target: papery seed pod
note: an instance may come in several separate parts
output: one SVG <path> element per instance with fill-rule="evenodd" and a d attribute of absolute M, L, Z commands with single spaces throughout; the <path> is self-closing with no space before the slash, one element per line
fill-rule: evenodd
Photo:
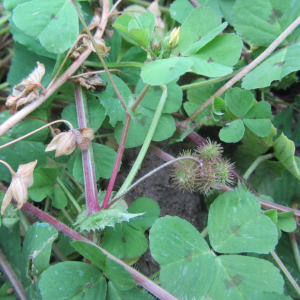
<path fill-rule="evenodd" d="M 94 138 L 94 129 L 92 128 L 83 128 L 76 130 L 76 145 L 79 149 L 83 150 L 87 150 L 89 148 L 91 140 L 95 139 Z"/>
<path fill-rule="evenodd" d="M 58 157 L 64 154 L 67 155 L 72 153 L 76 148 L 76 129 L 75 131 L 74 129 L 67 132 L 64 132 L 57 135 L 54 138 L 50 143 L 45 150 L 46 152 L 56 150 L 55 158 L 56 157 Z"/>
<path fill-rule="evenodd" d="M 10 203 L 14 196 L 18 203 L 18 208 L 21 208 L 22 206 L 26 201 L 28 197 L 28 187 L 32 185 L 33 183 L 33 171 L 37 163 L 37 159 L 36 161 L 28 163 L 29 164 L 20 165 L 16 174 L 15 174 L 12 169 L 12 181 L 9 187 L 6 192 L 6 193 L 2 202 L 1 210 L 1 214 L 4 214 L 5 210 Z"/>

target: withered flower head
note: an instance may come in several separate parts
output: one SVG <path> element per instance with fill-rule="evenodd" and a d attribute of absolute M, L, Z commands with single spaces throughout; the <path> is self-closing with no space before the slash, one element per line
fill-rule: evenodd
<path fill-rule="evenodd" d="M 56 157 L 58 157 L 64 154 L 67 155 L 72 153 L 76 148 L 76 147 L 82 150 L 86 150 L 88 149 L 90 145 L 90 141 L 93 140 L 94 136 L 94 129 L 92 128 L 83 128 L 81 129 L 77 129 L 79 130 L 72 129 L 67 132 L 60 133 L 54 137 L 50 144 L 49 144 L 45 150 L 46 152 L 56 150 L 55 158 Z"/>
<path fill-rule="evenodd" d="M 72 153 L 76 148 L 76 135 L 75 130 L 69 130 L 71 131 L 61 133 L 55 136 L 51 142 L 47 147 L 45 150 L 46 152 L 56 150 L 55 157 L 58 157 L 64 154 L 68 155 Z"/>
<path fill-rule="evenodd" d="M 37 160 L 34 161 L 27 164 L 21 165 L 19 167 L 17 171 L 17 173 L 12 173 L 12 181 L 4 197 L 1 208 L 1 214 L 3 215 L 5 210 L 10 203 L 14 196 L 18 203 L 18 208 L 20 209 L 26 201 L 28 197 L 28 187 L 30 187 L 33 183 L 33 172 L 35 167 L 37 163 Z"/>
<path fill-rule="evenodd" d="M 34 100 L 39 96 L 39 92 L 38 87 L 42 87 L 41 82 L 41 80 L 45 73 L 45 69 L 44 65 L 38 62 L 37 63 L 38 65 L 29 76 L 20 83 L 14 86 L 12 95 L 11 95 L 7 98 L 6 105 L 7 106 L 11 109 L 11 113 L 15 112 L 16 109 L 20 106 L 30 102 Z"/>

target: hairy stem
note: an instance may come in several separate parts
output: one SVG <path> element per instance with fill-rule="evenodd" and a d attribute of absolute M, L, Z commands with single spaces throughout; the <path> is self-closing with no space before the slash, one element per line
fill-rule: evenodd
<path fill-rule="evenodd" d="M 271 251 L 270 253 L 282 271 L 288 279 L 295 289 L 300 296 L 300 288 L 295 280 L 291 275 L 290 273 L 284 265 L 278 256 L 275 252 L 276 251 Z"/>
<path fill-rule="evenodd" d="M 95 167 L 94 160 L 92 142 L 87 150 L 82 150 L 82 160 L 84 176 L 85 190 L 86 201 L 87 215 L 98 213 L 100 209 L 98 200 L 97 185 L 95 171 Z M 83 89 L 79 83 L 75 83 L 75 98 L 79 128 L 89 128 L 89 118 L 88 113 L 86 96 Z"/>
<path fill-rule="evenodd" d="M 16 275 L 10 264 L 7 260 L 0 248 L 0 267 L 3 272 L 8 279 L 16 294 L 19 300 L 26 300 L 26 294 L 25 290 L 20 281 Z"/>
<path fill-rule="evenodd" d="M 159 286 L 142 274 L 133 268 L 129 266 L 124 262 L 111 254 L 104 249 L 94 244 L 90 241 L 78 233 L 56 219 L 40 210 L 34 206 L 26 202 L 21 209 L 28 211 L 33 214 L 40 219 L 48 223 L 60 231 L 64 233 L 70 237 L 75 240 L 82 241 L 89 243 L 100 249 L 105 255 L 124 267 L 125 269 L 133 275 L 137 283 L 141 285 L 159 298 L 163 300 L 179 300 L 177 298 Z M 16 205 L 17 203 L 14 198 L 13 201 Z"/>
<path fill-rule="evenodd" d="M 243 177 L 247 180 L 260 163 L 264 162 L 266 160 L 270 159 L 274 157 L 274 154 L 270 153 L 272 154 L 268 154 L 260 156 L 254 161 L 244 174 Z"/>
<path fill-rule="evenodd" d="M 0 160 L 0 163 L 4 164 L 9 170 L 12 176 L 16 175 L 15 174 L 15 172 L 14 171 L 8 163 L 2 160 Z"/>
<path fill-rule="evenodd" d="M 181 128 L 186 128 L 189 122 L 193 122 L 205 108 L 209 106 L 213 102 L 214 98 L 223 94 L 227 90 L 234 84 L 242 78 L 261 62 L 274 51 L 287 36 L 300 24 L 300 16 L 272 43 L 262 54 L 261 54 L 240 72 L 230 80 L 223 86 L 213 95 L 194 112 L 189 118 L 182 122 Z"/>
<path fill-rule="evenodd" d="M 201 166 L 202 164 L 203 163 L 199 160 L 191 156 L 182 156 L 184 157 L 175 158 L 172 160 L 156 168 L 145 175 L 139 179 L 133 184 L 129 187 L 123 192 L 117 195 L 109 205 L 109 207 L 113 205 L 115 202 L 121 198 L 132 189 L 144 180 L 148 178 L 165 167 L 178 161 L 186 159 L 192 160 L 196 162 Z"/>
<path fill-rule="evenodd" d="M 164 84 L 161 87 L 163 91 L 161 98 L 158 105 L 154 116 L 147 135 L 137 158 L 132 168 L 125 181 L 120 189 L 117 194 L 117 196 L 124 192 L 130 185 L 132 182 L 144 158 L 152 139 L 157 126 L 159 120 L 161 116 L 163 108 L 165 104 L 167 97 L 167 88 Z"/>

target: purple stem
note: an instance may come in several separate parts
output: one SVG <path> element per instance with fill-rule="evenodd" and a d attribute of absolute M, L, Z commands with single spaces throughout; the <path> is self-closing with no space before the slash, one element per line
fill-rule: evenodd
<path fill-rule="evenodd" d="M 26 300 L 26 293 L 24 288 L 19 279 L 16 275 L 10 264 L 7 260 L 0 248 L 0 265 L 1 269 L 8 279 L 16 294 L 19 300 Z"/>
<path fill-rule="evenodd" d="M 120 165 L 125 146 L 126 141 L 130 124 L 131 120 L 131 116 L 127 113 L 126 112 L 126 117 L 122 135 L 119 146 L 115 163 L 113 168 L 112 175 L 110 179 L 109 183 L 101 209 L 106 209 L 109 202 L 114 185 L 117 175 Z"/>
<path fill-rule="evenodd" d="M 94 158 L 93 153 L 92 142 L 87 150 L 82 150 L 82 159 L 84 175 L 85 191 L 87 215 L 98 213 L 100 209 L 98 200 L 97 185 L 95 171 Z M 75 97 L 77 113 L 77 117 L 79 126 L 79 128 L 89 128 L 89 119 L 86 98 L 83 92 L 82 88 L 79 83 L 75 83 Z"/>
<path fill-rule="evenodd" d="M 42 211 L 36 207 L 28 203 L 25 203 L 22 208 L 23 209 L 31 213 L 36 216 L 40 219 L 48 223 L 52 226 L 70 237 L 75 240 L 83 241 L 91 244 L 98 248 L 108 257 L 112 259 L 122 266 L 130 273 L 135 277 L 135 281 L 162 300 L 180 300 L 161 287 L 157 285 L 152 281 L 148 278 L 133 268 L 129 266 L 124 262 L 111 254 L 104 249 L 96 245 L 89 240 L 82 236 L 77 232 L 73 230 L 67 226 L 46 213 Z M 17 201 L 14 199 L 11 201 L 17 205 Z"/>

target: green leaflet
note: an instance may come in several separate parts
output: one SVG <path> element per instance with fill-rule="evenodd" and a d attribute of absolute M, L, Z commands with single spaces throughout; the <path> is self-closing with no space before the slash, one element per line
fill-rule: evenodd
<path fill-rule="evenodd" d="M 274 293 L 266 292 L 262 292 L 264 293 L 259 293 L 252 295 L 250 299 L 248 300 L 292 300 L 292 298 L 291 297 L 280 294 L 273 292 Z"/>
<path fill-rule="evenodd" d="M 252 1 L 242 0 L 238 0 L 233 7 L 232 12 L 232 17 L 233 25 L 239 35 L 253 44 L 260 46 L 269 46 L 292 22 L 299 16 L 300 8 L 300 2 L 291 0 L 281 1 L 258 0 Z M 299 28 L 296 28 L 286 39 L 281 45 L 287 45 L 296 39 L 299 33 Z"/>
<path fill-rule="evenodd" d="M 242 87 L 246 89 L 253 89 L 266 87 L 270 85 L 272 81 L 277 80 L 281 80 L 285 76 L 291 73 L 300 69 L 300 63 L 297 59 L 300 54 L 300 46 L 297 42 L 295 44 L 282 49 L 276 52 L 260 64 L 253 70 L 246 75 L 243 79 Z"/>
<path fill-rule="evenodd" d="M 168 84 L 169 83 L 179 79 L 179 77 L 188 71 L 193 64 L 193 61 L 187 58 L 183 57 L 174 57 L 172 58 L 164 59 L 150 62 L 142 68 L 141 77 L 145 83 L 152 85 Z"/>
<path fill-rule="evenodd" d="M 211 244 L 215 251 L 222 253 L 236 253 L 245 252 L 268 253 L 274 249 L 278 241 L 278 235 L 276 226 L 269 218 L 261 214 L 261 207 L 260 203 L 255 196 L 248 192 L 240 191 L 230 191 L 219 196 L 210 207 L 208 219 L 209 236 Z"/>
<path fill-rule="evenodd" d="M 260 137 L 267 137 L 271 133 L 272 127 L 270 119 L 271 117 L 271 106 L 267 102 L 263 101 L 256 103 L 254 102 L 254 98 L 250 92 L 237 88 L 235 88 L 228 91 L 225 95 L 225 99 L 228 107 L 233 116 L 231 116 L 232 119 L 236 119 L 238 116 L 238 120 L 230 121 L 222 128 L 219 134 L 220 139 L 228 143 L 235 142 L 239 141 L 244 135 L 245 129 L 244 124 L 249 129 L 256 135 Z"/>
<path fill-rule="evenodd" d="M 117 288 L 112 282 L 109 282 L 108 285 L 107 300 L 121 300 L 125 299 L 140 300 L 154 300 L 154 297 L 151 295 L 145 290 L 138 288 L 134 288 L 126 291 L 122 291 Z"/>
<path fill-rule="evenodd" d="M 63 0 L 52 1 L 50 6 L 48 0 L 34 0 L 18 5 L 13 11 L 13 20 L 16 25 L 27 34 L 39 39 L 42 46 L 50 52 L 59 53 L 63 52 L 72 46 L 76 40 L 79 32 L 78 21 L 76 10 L 70 2 Z M 27 17 L 23 18 L 25 14 Z M 64 31 L 61 31 L 62 27 Z M 60 31 L 60 34 L 56 33 Z"/>
<path fill-rule="evenodd" d="M 170 15 L 172 18 L 180 23 L 183 23 L 184 21 L 193 10 L 194 8 L 192 4 L 184 0 L 176 0 L 170 4 Z M 201 6 L 206 4 L 207 0 L 199 0 L 197 1 Z"/>
<path fill-rule="evenodd" d="M 103 238 L 103 242 L 101 246 L 106 250 L 121 259 L 124 258 L 132 258 L 137 257 L 141 255 L 146 251 L 148 246 L 148 242 L 143 232 L 140 231 L 132 227 L 127 223 L 123 222 L 122 224 L 116 224 L 114 228 L 109 228 L 106 232 Z"/>
<path fill-rule="evenodd" d="M 274 142 L 274 147 L 275 153 L 274 151 L 275 156 L 296 178 L 300 179 L 300 175 L 298 166 L 295 160 L 296 159 L 294 155 L 295 151 L 295 147 L 294 143 L 290 140 L 282 133 Z"/>
<path fill-rule="evenodd" d="M 136 13 L 135 18 L 127 14 L 124 14 L 117 18 L 113 26 L 115 28 L 119 30 L 126 35 L 142 46 L 147 47 L 152 35 L 154 28 L 155 22 L 155 18 L 153 14 L 149 12 L 145 12 L 139 16 Z"/>
<path fill-rule="evenodd" d="M 82 241 L 73 241 L 72 243 L 71 241 L 71 246 L 75 248 L 81 255 L 88 259 L 97 267 L 103 272 L 107 271 L 106 270 L 106 256 L 99 248 L 92 244 L 87 243 Z"/>
<path fill-rule="evenodd" d="M 34 201 L 39 202 L 43 201 L 48 195 L 52 200 L 52 205 L 59 209 L 64 208 L 67 204 L 68 200 L 65 194 L 60 187 L 53 185 L 56 183 L 56 179 L 58 174 L 58 170 L 53 168 L 37 168 L 34 172 L 34 182 L 32 186 L 28 190 L 29 195 Z"/>
<path fill-rule="evenodd" d="M 46 223 L 39 223 L 37 222 L 30 226 L 27 231 L 23 245 L 22 251 L 21 264 L 21 270 L 22 280 L 26 287 L 30 285 L 32 280 L 36 280 L 38 276 L 49 267 L 49 263 L 51 251 L 52 244 L 58 235 L 58 231 L 50 225 Z"/>
<path fill-rule="evenodd" d="M 103 122 L 105 118 L 105 109 L 101 104 L 99 100 L 88 100 L 87 102 L 88 112 L 90 123 L 90 127 L 94 129 L 94 133 L 99 129 Z M 62 113 L 62 119 L 66 120 L 70 122 L 71 122 L 74 127 L 75 128 L 79 128 L 77 117 L 76 105 L 75 104 L 71 104 L 64 108 L 64 109 Z"/>
<path fill-rule="evenodd" d="M 41 82 L 45 87 L 50 83 L 50 78 L 55 64 L 55 60 L 49 58 L 44 56 L 39 55 L 33 52 L 28 50 L 25 46 L 15 42 L 14 44 L 15 54 L 12 60 L 12 64 L 8 76 L 7 80 L 12 87 L 19 83 L 29 75 L 34 69 L 37 65 L 37 61 L 45 65 L 45 74 Z"/>
<path fill-rule="evenodd" d="M 72 300 L 70 299 L 95 300 L 104 300 L 106 295 L 107 286 L 106 281 L 101 272 L 95 267 L 85 263 L 73 261 L 67 261 L 52 266 L 42 274 L 39 283 L 39 287 L 43 300 L 61 299 L 65 299 Z"/>
<path fill-rule="evenodd" d="M 157 220 L 150 231 L 150 248 L 153 258 L 161 265 L 160 280 L 161 286 L 180 299 L 199 299 L 208 292 L 214 273 L 215 268 L 214 257 L 203 237 L 200 234 L 191 224 L 184 220 L 177 217 L 166 216 Z"/>
<path fill-rule="evenodd" d="M 249 299 L 250 296 L 259 292 L 276 292 L 282 294 L 284 282 L 282 277 L 280 274 L 279 269 L 275 268 L 273 264 L 264 260 L 251 257 L 236 255 L 222 255 L 215 258 L 216 267 L 214 277 L 207 296 L 207 299 L 217 299 L 240 300 Z"/>

